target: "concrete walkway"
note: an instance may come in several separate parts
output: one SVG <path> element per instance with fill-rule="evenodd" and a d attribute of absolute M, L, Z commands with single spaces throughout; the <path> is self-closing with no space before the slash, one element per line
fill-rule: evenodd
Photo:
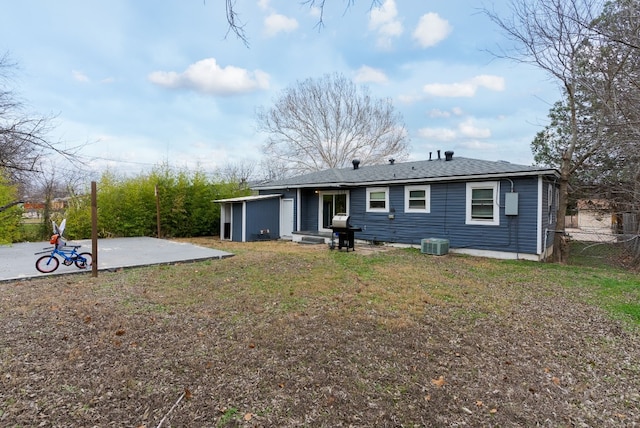
<path fill-rule="evenodd" d="M 231 253 L 186 243 L 145 237 L 137 238 L 124 238 L 102 239 L 98 240 L 98 270 L 112 270 L 127 267 L 184 262 L 212 259 L 219 259 L 232 256 Z M 35 261 L 42 256 L 33 254 L 53 247 L 47 241 L 36 243 L 21 243 L 9 245 L 0 245 L 0 281 L 15 280 L 51 275 L 83 272 L 74 265 L 66 266 L 61 263 L 55 273 L 43 274 L 36 270 Z M 68 241 L 68 245 L 82 245 L 78 252 L 91 252 L 91 240 Z"/>

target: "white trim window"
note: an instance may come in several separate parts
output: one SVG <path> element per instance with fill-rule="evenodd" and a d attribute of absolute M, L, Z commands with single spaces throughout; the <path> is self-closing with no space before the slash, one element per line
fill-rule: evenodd
<path fill-rule="evenodd" d="M 420 185 L 418 186 L 405 186 L 405 213 L 430 213 L 430 185 Z"/>
<path fill-rule="evenodd" d="M 490 181 L 486 182 L 470 182 L 466 184 L 466 224 L 481 225 L 499 225 L 499 182 L 495 181 Z"/>
<path fill-rule="evenodd" d="M 386 187 L 376 187 L 374 188 L 366 188 L 366 202 L 367 212 L 389 212 L 389 189 Z"/>

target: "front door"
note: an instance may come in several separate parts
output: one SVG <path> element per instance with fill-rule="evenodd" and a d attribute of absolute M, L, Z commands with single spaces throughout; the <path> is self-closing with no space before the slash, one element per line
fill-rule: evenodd
<path fill-rule="evenodd" d="M 320 192 L 319 196 L 320 198 L 320 207 L 318 231 L 331 232 L 330 226 L 334 215 L 341 213 L 348 214 L 348 202 L 349 204 L 348 192 L 344 191 L 340 192 Z"/>

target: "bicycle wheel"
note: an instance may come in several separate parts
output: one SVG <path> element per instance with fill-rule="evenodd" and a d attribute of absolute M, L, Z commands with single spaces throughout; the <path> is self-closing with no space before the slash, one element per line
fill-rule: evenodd
<path fill-rule="evenodd" d="M 85 269 L 92 266 L 93 258 L 92 259 L 92 254 L 88 252 L 85 252 L 78 254 L 78 258 L 75 261 L 75 265 L 80 269 Z"/>
<path fill-rule="evenodd" d="M 59 260 L 55 256 L 51 255 L 46 255 L 41 257 L 37 260 L 35 265 L 37 270 L 43 273 L 49 273 L 54 271 L 58 268 L 59 264 Z"/>

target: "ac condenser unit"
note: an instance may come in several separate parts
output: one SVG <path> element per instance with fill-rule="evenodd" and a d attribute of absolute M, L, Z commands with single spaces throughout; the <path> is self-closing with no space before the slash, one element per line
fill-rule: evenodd
<path fill-rule="evenodd" d="M 444 255 L 448 253 L 449 249 L 449 240 L 445 239 L 433 238 L 426 239 L 421 239 L 421 253 L 433 255 Z"/>

